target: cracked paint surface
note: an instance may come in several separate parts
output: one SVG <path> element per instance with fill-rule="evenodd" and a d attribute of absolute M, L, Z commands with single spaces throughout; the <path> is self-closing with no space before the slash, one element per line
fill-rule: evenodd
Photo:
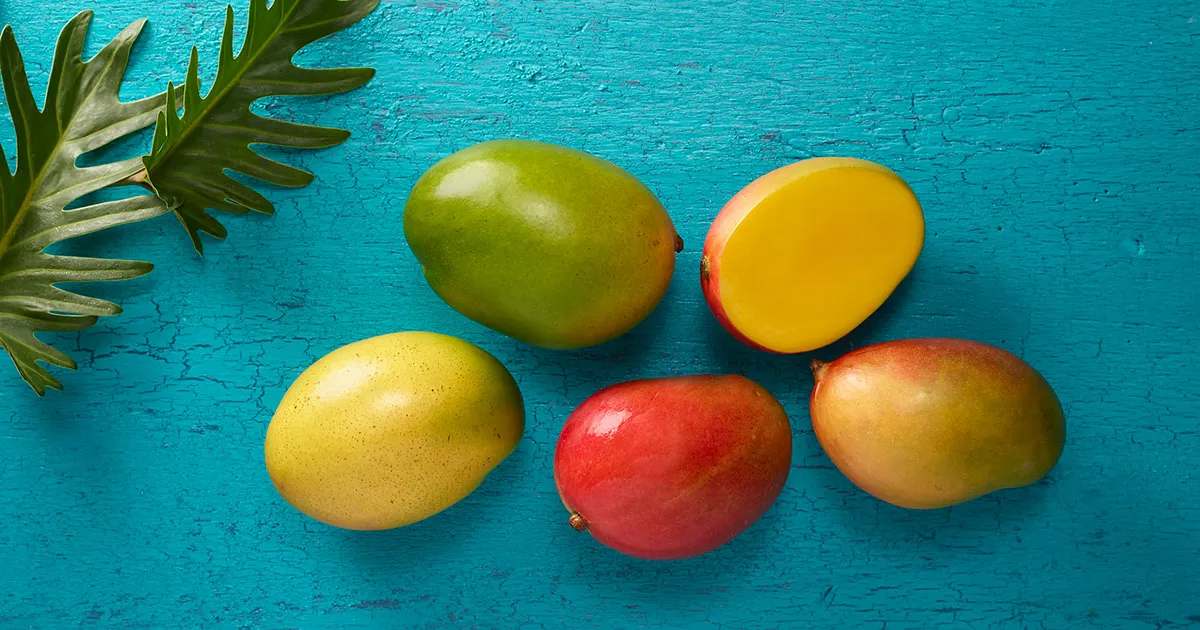
<path fill-rule="evenodd" d="M 158 266 L 148 278 L 84 290 L 122 303 L 126 313 L 55 342 L 80 362 L 79 372 L 57 371 L 68 390 L 39 401 L 7 366 L 0 381 L 0 628 L 115 627 L 540 627 L 1155 628 L 1200 626 L 1200 584 L 1193 565 L 1200 548 L 1200 366 L 1200 218 L 1200 3 L 1101 2 L 1082 8 L 1051 2 L 616 0 L 608 3 L 386 0 L 366 22 L 301 56 L 328 65 L 378 67 L 376 81 L 349 96 L 263 103 L 275 115 L 351 129 L 356 135 L 342 148 L 285 155 L 318 175 L 308 189 L 269 191 L 279 215 L 227 218 L 231 236 L 197 259 L 178 225 L 167 217 L 68 245 L 70 251 L 148 259 Z M 572 354 L 538 350 L 502 337 L 459 316 L 432 294 L 403 240 L 399 218 L 406 193 L 425 167 L 470 143 L 501 137 L 537 138 L 590 151 L 628 168 L 661 197 L 686 243 L 669 296 L 647 322 L 617 342 Z M 299 371 L 330 350 L 368 336 L 409 329 L 438 331 L 477 342 L 511 368 L 527 400 L 529 426 L 519 449 L 467 500 L 422 524 L 385 533 L 344 533 L 303 518 L 276 496 L 263 469 L 262 440 L 274 407 Z M 699 372 L 741 372 L 766 386 L 784 403 L 796 430 L 793 474 L 776 507 L 734 543 L 698 560 L 654 564 L 621 557 L 571 530 L 554 488 L 550 462 L 559 427 L 574 406 L 600 387 L 634 378 Z M 823 455 L 807 419 L 808 362 L 887 338 L 963 336 L 1017 351 L 1053 383 L 1068 413 L 1067 450 L 1047 481 L 945 510 L 914 513 L 882 504 L 854 488 Z M 913 275 L 875 317 L 834 347 L 798 358 L 771 356 L 740 347 L 713 322 L 698 288 L 699 248 L 711 219 L 728 198 L 760 174 L 799 158 L 844 154 L 881 162 L 907 178 L 925 206 L 929 238 Z M 79 8 L 97 9 L 93 45 L 138 17 L 152 18 L 125 87 L 127 98 L 148 94 L 183 76 L 189 44 L 197 40 L 211 76 L 222 17 L 219 4 L 185 1 L 3 0 L 0 21 L 14 24 L 37 92 L 42 89 L 57 29 Z M 13 146 L 6 113 L 0 142 Z"/>

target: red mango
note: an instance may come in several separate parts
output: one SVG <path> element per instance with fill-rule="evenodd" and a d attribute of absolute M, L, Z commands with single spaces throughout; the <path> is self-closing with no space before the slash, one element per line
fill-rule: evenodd
<path fill-rule="evenodd" d="M 614 385 L 595 394 L 578 407 L 567 420 L 557 443 L 554 466 L 556 485 L 575 529 L 589 532 L 597 541 L 624 554 L 646 559 L 676 559 L 697 556 L 722 546 L 760 518 L 777 498 L 785 484 L 790 467 L 792 435 L 787 415 L 777 400 L 761 386 L 741 376 L 704 375 L 643 380 Z"/>

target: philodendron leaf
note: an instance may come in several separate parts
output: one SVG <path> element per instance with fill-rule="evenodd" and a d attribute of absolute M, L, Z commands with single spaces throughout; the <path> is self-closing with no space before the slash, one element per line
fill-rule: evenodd
<path fill-rule="evenodd" d="M 44 110 L 37 108 L 11 27 L 5 27 L 0 37 L 0 71 L 16 134 L 16 171 L 11 172 L 7 157 L 0 149 L 0 344 L 9 353 L 22 377 L 42 396 L 47 387 L 61 389 L 61 385 L 38 361 L 74 369 L 75 363 L 68 356 L 36 338 L 36 331 L 77 331 L 93 325 L 98 316 L 120 313 L 118 305 L 58 288 L 57 283 L 128 279 L 147 273 L 153 266 L 142 262 L 56 255 L 42 251 L 54 243 L 165 213 L 169 209 L 156 197 L 148 194 L 66 210 L 67 206 L 87 194 L 118 183 L 138 173 L 143 166 L 139 158 L 84 167 L 75 164 L 78 157 L 152 124 L 165 104 L 165 94 L 133 102 L 120 102 L 118 94 L 131 49 L 146 21 L 131 24 L 93 58 L 84 63 L 82 52 L 92 13 L 85 10 L 69 22 L 60 35 L 51 68 Z"/>
<path fill-rule="evenodd" d="M 200 231 L 224 239 L 227 230 L 205 210 L 210 208 L 240 215 L 250 210 L 273 214 L 274 205 L 253 189 L 229 177 L 225 171 L 235 171 L 279 186 L 302 187 L 312 182 L 313 174 L 264 157 L 249 148 L 250 143 L 302 148 L 324 148 L 346 141 L 350 134 L 345 130 L 298 124 L 254 114 L 249 107 L 257 100 L 269 96 L 319 95 L 345 92 L 361 86 L 374 77 L 372 68 L 310 69 L 297 67 L 292 60 L 295 54 L 307 45 L 358 22 L 376 8 L 380 0 L 276 0 L 268 7 L 267 0 L 251 0 L 246 38 L 237 56 L 233 54 L 234 9 L 228 6 L 216 77 L 207 95 L 201 97 L 197 50 L 193 47 L 184 91 L 183 114 L 178 116 L 172 85 L 168 104 L 156 127 L 152 154 L 145 158 L 149 182 L 158 195 L 172 208 L 190 235 L 196 250 L 202 252 Z"/>

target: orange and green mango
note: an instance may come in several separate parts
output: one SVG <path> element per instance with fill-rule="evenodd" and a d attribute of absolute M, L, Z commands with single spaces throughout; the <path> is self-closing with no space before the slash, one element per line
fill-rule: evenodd
<path fill-rule="evenodd" d="M 1065 443 L 1065 422 L 1061 404 L 1045 378 L 1020 358 L 1004 350 L 982 343 L 955 339 L 914 339 L 888 342 L 860 349 L 829 363 L 813 362 L 815 385 L 809 405 L 815 434 L 834 463 L 851 481 L 874 496 L 901 507 L 927 509 L 951 506 L 997 490 L 1030 485 L 1044 477 L 1057 463 Z"/>

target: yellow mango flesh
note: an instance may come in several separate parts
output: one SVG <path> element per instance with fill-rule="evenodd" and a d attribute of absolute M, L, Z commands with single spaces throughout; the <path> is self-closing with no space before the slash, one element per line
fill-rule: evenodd
<path fill-rule="evenodd" d="M 330 353 L 307 369 L 288 390 L 269 426 L 265 443 L 266 466 L 277 491 L 296 509 L 327 524 L 349 529 L 372 530 L 393 528 L 422 520 L 452 505 L 474 490 L 491 470 L 516 448 L 524 429 L 524 407 L 516 383 L 504 366 L 487 352 L 461 339 L 433 333 L 409 332 L 381 336 L 351 344 Z"/>
<path fill-rule="evenodd" d="M 744 198 L 745 215 L 730 232 L 719 262 L 719 298 L 731 325 L 753 343 L 775 352 L 794 353 L 814 350 L 838 340 L 859 325 L 881 305 L 913 267 L 924 242 L 924 219 L 918 200 L 900 176 L 880 165 L 850 158 L 815 158 L 780 169 L 759 180 Z"/>

